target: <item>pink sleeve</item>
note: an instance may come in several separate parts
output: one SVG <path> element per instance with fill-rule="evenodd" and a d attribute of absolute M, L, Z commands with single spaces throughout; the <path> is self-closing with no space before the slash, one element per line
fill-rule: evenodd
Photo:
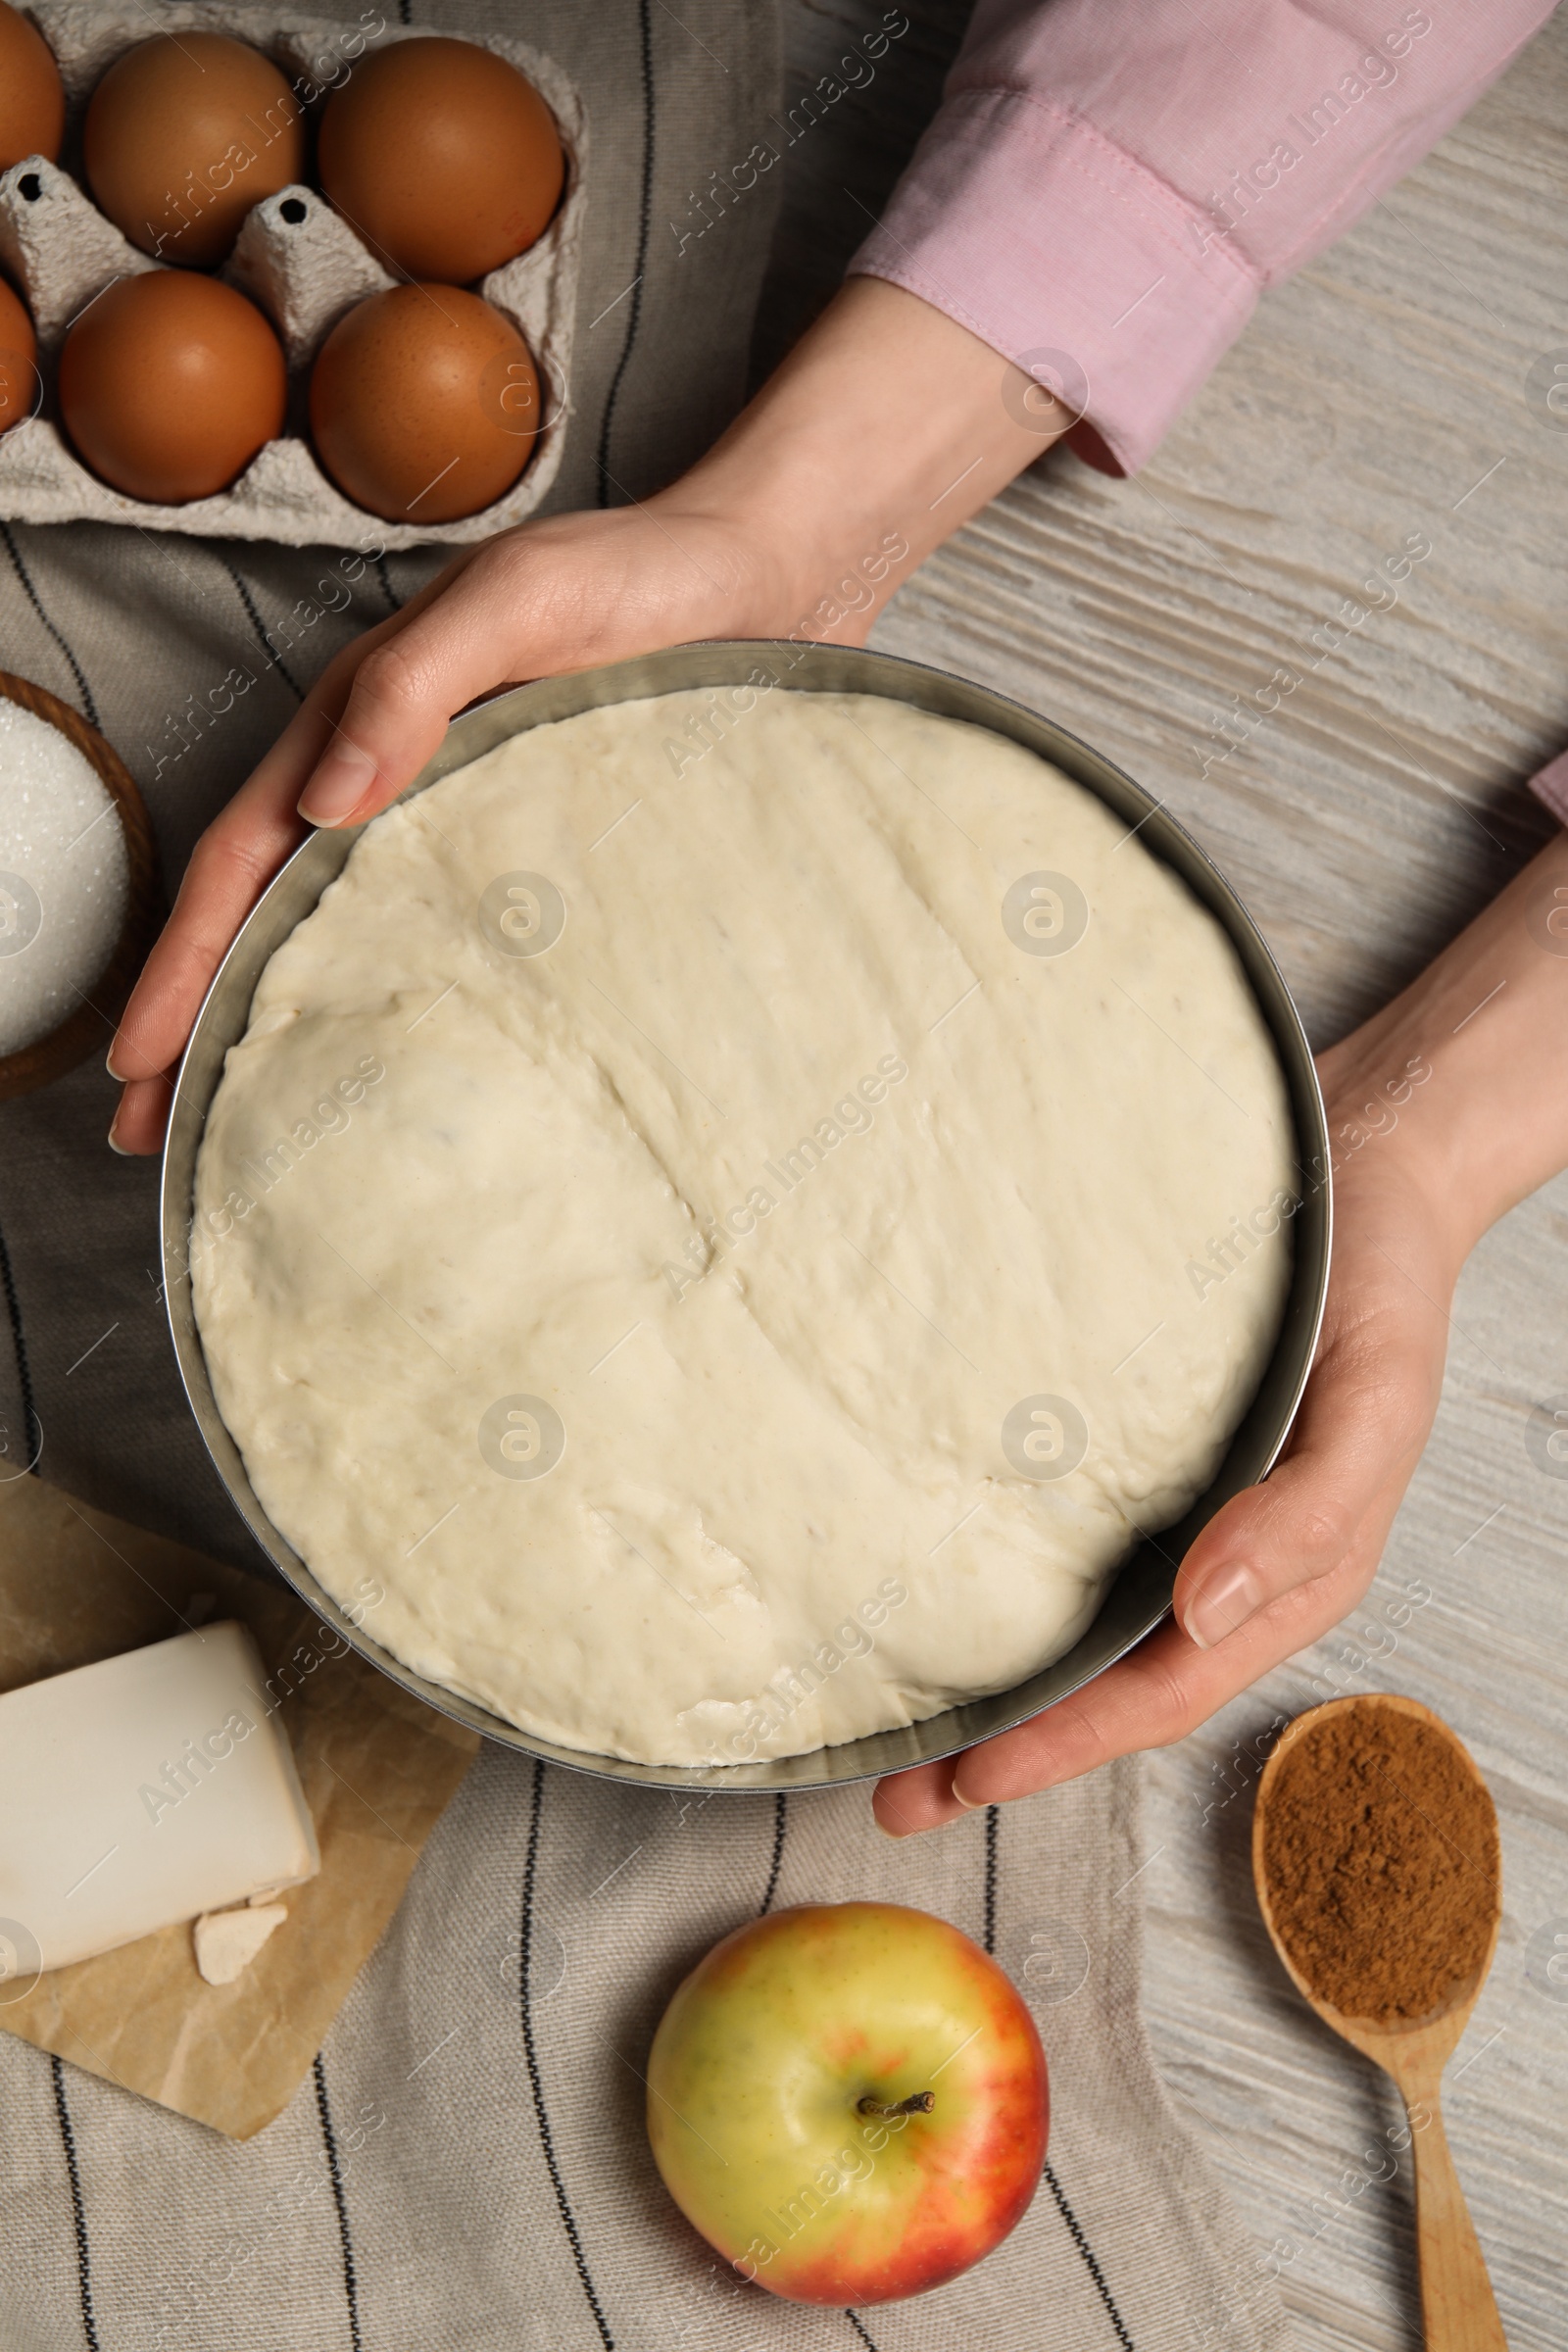
<path fill-rule="evenodd" d="M 1568 752 L 1563 752 L 1531 779 L 1531 789 L 1561 823 L 1568 826 Z"/>
<path fill-rule="evenodd" d="M 881 221 L 850 266 L 898 283 L 942 310 L 1080 407 L 1120 468 L 1137 469 L 1247 321 L 1260 294 L 1328 243 L 1435 143 L 1551 13 L 1553 0 L 1432 0 L 1429 8 L 1353 0 L 981 0 L 943 100 Z"/>

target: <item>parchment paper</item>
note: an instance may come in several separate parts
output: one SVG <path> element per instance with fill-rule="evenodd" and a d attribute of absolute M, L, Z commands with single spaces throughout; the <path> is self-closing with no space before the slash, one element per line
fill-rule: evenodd
<path fill-rule="evenodd" d="M 195 1623 L 234 1616 L 250 1626 L 270 1672 L 321 1846 L 320 1876 L 281 1896 L 290 1914 L 234 1984 L 210 1986 L 196 1971 L 189 1924 L 173 1926 L 113 1952 L 46 1974 L 10 2000 L 0 1984 L 0 2028 L 237 2139 L 257 2133 L 289 2103 L 356 1977 L 396 1909 L 420 1849 L 478 1748 L 478 1736 L 425 1707 L 359 1658 L 291 1595 L 76 1502 L 27 1475 L 0 1484 L 0 1691 L 171 1636 Z"/>

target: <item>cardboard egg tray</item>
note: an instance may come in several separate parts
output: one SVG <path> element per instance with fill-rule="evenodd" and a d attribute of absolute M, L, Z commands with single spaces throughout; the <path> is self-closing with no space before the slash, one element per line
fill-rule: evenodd
<path fill-rule="evenodd" d="M 142 503 L 109 488 L 77 461 L 53 415 L 54 365 L 69 324 L 115 278 L 161 268 L 100 214 L 81 183 L 41 157 L 26 158 L 0 176 L 0 266 L 22 290 L 36 325 L 41 375 L 36 413 L 0 437 L 0 516 L 43 523 L 87 519 L 218 537 L 391 550 L 434 542 L 469 543 L 524 518 L 538 506 L 559 469 L 565 425 L 585 182 L 587 120 L 576 86 L 553 62 L 520 41 L 496 34 L 482 42 L 516 66 L 538 88 L 555 115 L 568 162 L 565 197 L 537 244 L 481 280 L 477 289 L 522 333 L 539 370 L 544 422 L 525 471 L 503 499 L 471 516 L 444 523 L 388 521 L 352 505 L 318 466 L 303 427 L 310 366 L 330 328 L 359 299 L 398 282 L 322 195 L 305 186 L 289 187 L 254 206 L 220 275 L 251 297 L 270 319 L 284 347 L 290 374 L 289 430 L 263 450 L 227 491 L 175 507 Z M 271 58 L 303 100 L 349 77 L 367 48 L 422 35 L 389 24 L 376 8 L 350 22 L 198 0 L 171 0 L 153 15 L 130 0 L 34 0 L 27 10 L 55 53 L 68 97 L 67 155 L 71 154 L 85 103 L 101 75 L 122 52 L 157 31 L 211 30 L 243 38 Z"/>

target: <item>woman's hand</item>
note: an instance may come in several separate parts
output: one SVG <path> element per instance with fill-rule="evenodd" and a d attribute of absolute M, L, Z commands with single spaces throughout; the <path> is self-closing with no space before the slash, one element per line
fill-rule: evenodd
<path fill-rule="evenodd" d="M 1447 1240 L 1397 1152 L 1396 1134 L 1372 1142 L 1344 1168 L 1336 1186 L 1333 1268 L 1322 1339 L 1287 1454 L 1267 1481 L 1232 1498 L 1193 1544 L 1177 1575 L 1175 1614 L 1118 1663 L 1032 1720 L 959 1756 L 882 1781 L 873 1803 L 878 1824 L 895 1836 L 937 1826 L 976 1806 L 1006 1800 L 1073 1778 L 1118 1755 L 1179 1740 L 1263 1674 L 1329 1632 L 1364 1595 L 1431 1425 L 1441 1390 L 1448 1329 L 1446 1311 L 1457 1270 Z"/>
<path fill-rule="evenodd" d="M 1269 1478 L 1227 1503 L 1187 1552 L 1176 1581 L 1173 1617 L 1106 1672 L 1030 1721 L 956 1757 L 883 1780 L 874 1796 L 875 1819 L 894 1837 L 937 1827 L 971 1809 L 1065 1782 L 1120 1754 L 1180 1740 L 1263 1674 L 1328 1633 L 1364 1595 L 1429 1432 L 1441 1394 L 1454 1286 L 1468 1250 L 1493 1221 L 1568 1162 L 1568 836 L 1560 835 L 1406 993 L 1319 1060 L 1334 1160 L 1335 1231 L 1327 1309 L 1315 1363 L 1285 1456 Z"/>
<path fill-rule="evenodd" d="M 674 486 L 637 507 L 558 516 L 519 526 L 460 557 L 404 611 L 356 641 L 325 669 L 288 728 L 197 845 L 169 922 L 126 1006 L 108 1062 L 125 1088 L 110 1138 L 122 1152 L 156 1152 L 166 1124 L 173 1071 L 211 979 L 246 914 L 311 826 L 365 822 L 397 796 L 435 751 L 452 716 L 477 698 L 535 677 L 585 668 L 700 638 L 788 637 L 862 643 L 880 607 L 926 554 L 1074 422 L 1052 395 L 932 306 L 875 277 L 851 280 L 715 449 Z"/>
<path fill-rule="evenodd" d="M 347 647 L 322 672 L 287 728 L 195 847 L 172 913 L 123 1013 L 110 1056 L 111 1072 L 126 1082 L 110 1139 L 121 1152 L 149 1152 L 160 1147 L 172 1092 L 172 1075 L 213 974 L 263 889 L 312 827 L 363 821 L 390 803 L 433 754 L 451 717 L 475 698 L 529 677 L 579 668 L 705 635 L 751 634 L 744 620 L 772 601 L 756 556 L 719 517 L 661 509 L 650 506 L 561 516 L 509 531 L 459 558 L 405 609 Z"/>

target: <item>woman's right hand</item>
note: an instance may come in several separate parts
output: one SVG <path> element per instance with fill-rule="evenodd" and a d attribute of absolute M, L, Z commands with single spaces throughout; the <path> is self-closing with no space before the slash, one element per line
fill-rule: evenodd
<path fill-rule="evenodd" d="M 755 557 L 726 522 L 657 501 L 643 507 L 569 514 L 516 527 L 461 556 L 401 612 L 353 642 L 326 666 L 285 731 L 196 845 L 171 915 L 126 1005 L 108 1061 L 125 1085 L 110 1139 L 121 1152 L 146 1153 L 161 1148 L 173 1073 L 207 988 L 233 938 L 265 887 L 312 827 L 363 822 L 397 797 L 438 747 L 450 718 L 475 699 L 536 676 L 588 667 L 694 638 L 757 634 L 769 599 Z"/>
<path fill-rule="evenodd" d="M 253 905 L 311 826 L 366 821 L 403 790 L 436 750 L 452 717 L 476 699 L 543 675 L 578 670 L 699 638 L 790 637 L 859 644 L 902 576 L 1073 423 L 1048 392 L 932 306 L 883 280 L 853 278 L 714 449 L 676 484 L 642 504 L 528 521 L 461 556 L 400 612 L 354 642 L 326 667 L 287 729 L 197 845 L 170 918 L 124 1010 L 108 1061 L 124 1088 L 110 1139 L 122 1152 L 155 1152 L 166 1125 L 174 1070 L 211 979 Z"/>

